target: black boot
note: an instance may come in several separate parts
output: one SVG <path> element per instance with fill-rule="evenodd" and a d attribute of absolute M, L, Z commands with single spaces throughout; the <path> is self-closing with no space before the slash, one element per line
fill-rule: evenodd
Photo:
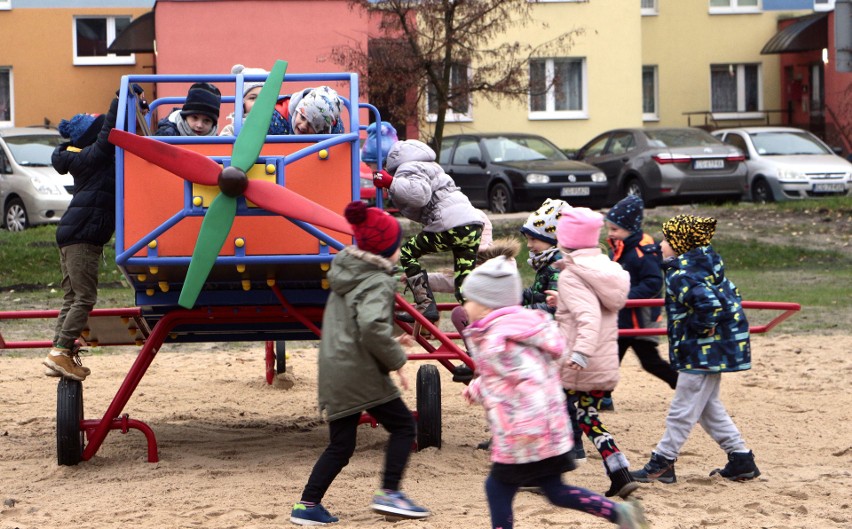
<path fill-rule="evenodd" d="M 605 494 L 606 497 L 618 496 L 623 499 L 627 499 L 639 486 L 630 473 L 626 468 L 622 468 L 608 474 L 611 481 L 611 486 Z"/>
<path fill-rule="evenodd" d="M 411 277 L 406 278 L 408 285 L 412 292 L 414 297 L 415 307 L 427 319 L 433 323 L 438 321 L 440 317 L 431 287 L 429 286 L 427 273 L 424 271 L 419 274 Z M 414 323 L 414 317 L 405 312 L 396 314 L 398 320 L 408 323 Z"/>
<path fill-rule="evenodd" d="M 750 480 L 760 476 L 760 472 L 754 461 L 754 456 L 752 450 L 746 453 L 742 452 L 735 452 L 728 454 L 728 462 L 723 469 L 714 469 L 709 475 L 718 474 L 727 479 L 734 481 L 741 481 Z"/>

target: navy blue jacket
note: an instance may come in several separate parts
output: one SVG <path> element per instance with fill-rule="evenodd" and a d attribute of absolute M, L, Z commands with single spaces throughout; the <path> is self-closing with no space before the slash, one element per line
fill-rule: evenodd
<path fill-rule="evenodd" d="M 662 259 L 659 247 L 650 236 L 639 230 L 622 241 L 611 239 L 607 239 L 611 249 L 611 255 L 612 260 L 619 263 L 630 275 L 630 288 L 627 299 L 655 299 L 661 297 L 663 286 Z M 661 307 L 643 307 L 641 308 L 625 308 L 619 311 L 618 320 L 619 329 L 626 329 L 647 328 L 659 319 L 661 312 Z"/>
<path fill-rule="evenodd" d="M 61 143 L 52 154 L 52 166 L 61 174 L 70 173 L 74 180 L 74 195 L 65 214 L 61 218 L 56 234 L 57 244 L 61 247 L 79 243 L 86 243 L 103 246 L 110 240 L 115 229 L 115 148 L 108 140 L 109 133 L 115 126 L 118 103 L 117 97 L 112 102 L 96 141 L 81 150 L 73 147 L 70 142 Z"/>

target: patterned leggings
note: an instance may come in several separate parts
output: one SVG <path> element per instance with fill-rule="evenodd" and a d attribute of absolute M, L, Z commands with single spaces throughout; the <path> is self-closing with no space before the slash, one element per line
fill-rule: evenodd
<path fill-rule="evenodd" d="M 414 277 L 424 272 L 418 259 L 422 256 L 428 254 L 452 251 L 453 257 L 455 296 L 460 303 L 464 302 L 461 290 L 462 283 L 466 276 L 473 270 L 482 232 L 482 225 L 476 224 L 470 224 L 453 228 L 443 232 L 421 232 L 408 239 L 401 247 L 400 263 L 404 270 L 407 277 Z"/>
<path fill-rule="evenodd" d="M 592 441 L 596 449 L 601 455 L 605 462 L 611 455 L 620 454 L 616 458 L 607 464 L 607 468 L 612 471 L 623 467 L 616 462 L 622 458 L 626 467 L 626 459 L 616 445 L 613 436 L 600 421 L 598 411 L 600 404 L 606 393 L 605 391 L 591 391 L 587 392 L 571 390 L 565 390 L 568 399 L 568 415 L 574 413 L 580 430 Z M 611 468 L 609 464 L 616 464 L 616 468 Z M 576 410 L 572 409 L 576 402 Z"/>

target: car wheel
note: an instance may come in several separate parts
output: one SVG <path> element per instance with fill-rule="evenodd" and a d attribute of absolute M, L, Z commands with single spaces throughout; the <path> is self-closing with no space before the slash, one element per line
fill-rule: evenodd
<path fill-rule="evenodd" d="M 624 185 L 623 190 L 623 197 L 634 195 L 640 198 L 645 199 L 643 186 L 641 182 L 638 178 L 633 177 L 627 180 Z"/>
<path fill-rule="evenodd" d="M 774 195 L 771 188 L 766 180 L 761 178 L 756 180 L 752 184 L 752 200 L 756 203 L 770 203 L 775 201 Z"/>
<path fill-rule="evenodd" d="M 496 183 L 491 189 L 489 193 L 489 210 L 494 213 L 508 213 L 514 211 L 513 199 L 509 189 L 504 183 Z"/>
<path fill-rule="evenodd" d="M 8 230 L 14 232 L 19 232 L 24 230 L 29 226 L 27 214 L 23 201 L 19 198 L 13 198 L 7 203 L 4 214 L 5 225 Z"/>

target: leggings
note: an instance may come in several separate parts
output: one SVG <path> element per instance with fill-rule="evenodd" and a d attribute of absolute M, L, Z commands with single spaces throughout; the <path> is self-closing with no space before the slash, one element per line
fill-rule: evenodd
<path fill-rule="evenodd" d="M 560 474 L 540 478 L 529 485 L 537 486 L 541 489 L 552 504 L 561 507 L 581 511 L 607 520 L 617 524 L 618 510 L 617 504 L 595 493 L 583 488 L 563 483 Z M 486 478 L 485 487 L 493 529 L 512 529 L 514 521 L 513 517 L 512 502 L 520 485 L 502 482 L 490 475 Z"/>
<path fill-rule="evenodd" d="M 610 472 L 627 467 L 627 459 L 619 450 L 612 435 L 600 421 L 598 411 L 600 404 L 606 393 L 605 391 L 585 391 L 565 390 L 568 401 L 567 410 L 571 412 L 571 404 L 576 403 L 576 417 L 579 428 L 592 442 L 597 451 L 601 454 L 607 468 Z M 613 455 L 617 456 L 610 460 L 608 459 Z"/>
<path fill-rule="evenodd" d="M 421 274 L 423 270 L 418 260 L 422 255 L 451 251 L 453 255 L 455 297 L 461 303 L 465 302 L 461 290 L 461 286 L 465 278 L 474 268 L 482 231 L 482 224 L 470 224 L 453 228 L 443 232 L 421 232 L 411 237 L 402 245 L 400 255 L 400 263 L 404 270 L 406 277 L 413 277 Z"/>

